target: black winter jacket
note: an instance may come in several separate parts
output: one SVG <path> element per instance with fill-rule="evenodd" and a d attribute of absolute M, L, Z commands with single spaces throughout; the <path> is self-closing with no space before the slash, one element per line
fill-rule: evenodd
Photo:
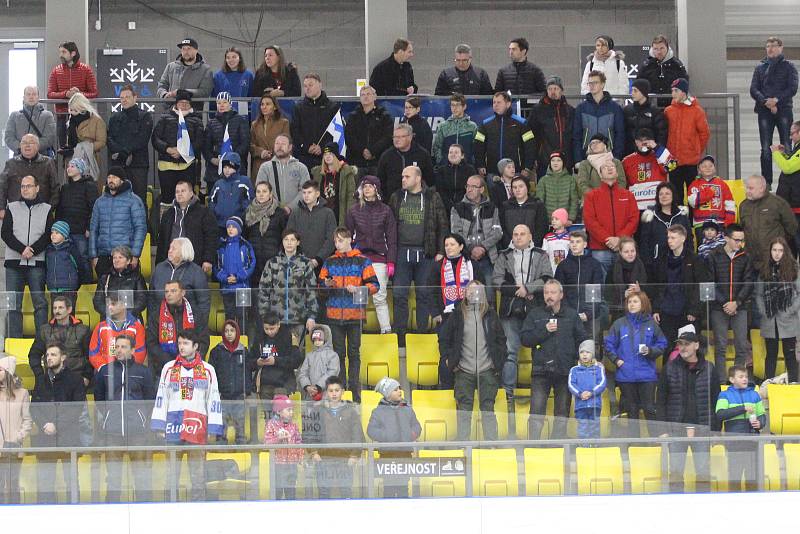
<path fill-rule="evenodd" d="M 440 355 L 446 362 L 448 367 L 452 372 L 457 369 L 462 357 L 462 345 L 464 336 L 465 318 L 459 306 L 441 326 L 438 335 L 438 340 Z M 486 342 L 488 346 L 488 354 L 494 368 L 494 373 L 500 375 L 506 358 L 506 338 L 498 316 L 494 309 L 489 308 L 482 319 L 482 324 Z M 474 320 L 471 314 L 467 320 Z"/>
<path fill-rule="evenodd" d="M 575 108 L 567 102 L 566 97 L 562 96 L 560 100 L 554 101 L 545 95 L 531 110 L 528 116 L 527 124 L 533 133 L 536 158 L 540 165 L 544 162 L 549 162 L 549 155 L 555 151 L 561 151 L 564 155 L 564 169 L 571 169 L 573 165 L 573 143 L 572 139 Z"/>
<path fill-rule="evenodd" d="M 378 96 L 407 96 L 407 87 L 414 87 L 414 94 L 419 90 L 415 83 L 413 69 L 412 65 L 408 62 L 399 64 L 391 54 L 387 59 L 383 60 L 374 67 L 369 80 L 369 85 L 374 88 Z"/>
<path fill-rule="evenodd" d="M 234 109 L 223 113 L 216 112 L 209 120 L 204 133 L 203 155 L 207 165 L 213 168 L 215 175 L 217 174 L 217 167 L 211 165 L 211 159 L 220 156 L 225 132 L 227 128 L 233 151 L 239 154 L 242 162 L 241 174 L 246 174 L 247 162 L 250 145 L 250 124 L 247 116 L 238 114 Z"/>
<path fill-rule="evenodd" d="M 56 446 L 63 447 L 76 446 L 80 445 L 80 418 L 86 407 L 86 395 L 84 383 L 80 375 L 64 367 L 61 372 L 52 376 L 47 372 L 37 376 L 30 409 L 32 419 L 41 431 L 32 440 L 33 446 L 51 447 Z M 42 430 L 46 423 L 53 423 L 56 428 L 56 435 L 46 435 Z"/>
<path fill-rule="evenodd" d="M 686 315 L 700 316 L 702 311 L 698 284 L 711 281 L 706 263 L 693 252 L 693 248 L 685 245 L 683 255 L 683 282 L 685 286 L 681 289 L 685 296 L 685 309 Z M 668 257 L 672 252 L 661 255 L 658 261 L 654 264 L 650 274 L 652 284 L 648 291 L 652 304 L 653 313 L 662 313 L 662 307 L 664 303 L 668 272 Z"/>
<path fill-rule="evenodd" d="M 694 250 L 694 234 L 687 207 L 678 207 L 674 209 L 672 215 L 666 215 L 658 205 L 652 205 L 642 212 L 639 229 L 638 249 L 643 260 L 648 267 L 652 269 L 653 265 L 668 252 L 667 237 L 668 229 L 674 225 L 683 225 L 687 232 L 685 247 Z"/>
<path fill-rule="evenodd" d="M 662 370 L 658 386 L 657 401 L 657 420 L 673 423 L 696 424 L 708 427 L 712 430 L 718 430 L 720 426 L 715 415 L 715 405 L 720 392 L 719 379 L 714 364 L 706 360 L 703 355 L 698 354 L 699 360 L 693 370 L 680 356 L 667 362 Z M 689 387 L 694 385 L 694 396 L 696 408 L 696 414 L 688 414 L 687 410 L 689 402 Z M 673 429 L 673 432 L 678 433 L 680 429 Z"/>
<path fill-rule="evenodd" d="M 766 99 L 771 97 L 778 98 L 777 108 L 784 110 L 793 108 L 793 98 L 798 89 L 798 73 L 796 67 L 782 55 L 772 60 L 765 58 L 755 67 L 751 81 L 750 94 L 755 101 L 754 112 L 769 112 L 764 105 Z"/>
<path fill-rule="evenodd" d="M 561 376 L 569 376 L 570 369 L 577 364 L 578 348 L 581 342 L 587 339 L 591 339 L 591 334 L 587 333 L 575 309 L 569 307 L 562 301 L 559 311 L 555 313 L 550 308 L 538 306 L 530 310 L 524 321 L 520 335 L 522 345 L 533 348 L 533 373 L 551 372 Z M 557 331 L 548 333 L 546 326 L 550 319 L 557 319 Z"/>
<path fill-rule="evenodd" d="M 256 390 L 268 386 L 290 389 L 290 385 L 294 382 L 294 371 L 299 368 L 303 361 L 303 356 L 299 348 L 292 344 L 291 331 L 286 325 L 282 325 L 274 338 L 269 337 L 261 329 L 255 341 L 251 343 L 248 354 L 248 370 L 253 376 L 253 383 Z M 270 366 L 258 366 L 257 362 L 259 358 L 266 358 L 270 356 L 275 356 L 275 364 Z"/>
<path fill-rule="evenodd" d="M 382 154 L 378 162 L 377 175 L 381 181 L 381 199 L 389 199 L 393 193 L 401 189 L 402 170 L 407 166 L 415 165 L 421 169 L 423 182 L 427 184 L 432 185 L 435 178 L 432 160 L 429 152 L 413 141 L 410 148 L 407 152 L 402 152 L 393 146 Z"/>
<path fill-rule="evenodd" d="M 495 114 L 488 118 L 480 125 L 476 134 L 474 146 L 475 164 L 477 168 L 485 168 L 487 172 L 493 174 L 498 173 L 498 162 L 505 157 L 513 160 L 517 171 L 524 169 L 535 169 L 536 157 L 533 134 L 522 117 L 513 114 L 509 111 L 506 115 L 499 115 Z"/>
<path fill-rule="evenodd" d="M 91 176 L 85 176 L 76 181 L 72 181 L 62 186 L 60 202 L 56 208 L 55 219 L 68 222 L 71 234 L 84 234 L 88 230 L 94 204 L 99 195 L 96 183 Z"/>
<path fill-rule="evenodd" d="M 99 278 L 93 300 L 93 306 L 102 319 L 106 317 L 106 299 L 109 293 L 117 292 L 121 290 L 132 290 L 134 298 L 134 307 L 128 310 L 135 316 L 141 320 L 142 318 L 142 311 L 147 307 L 147 285 L 141 273 L 140 269 L 134 269 L 127 267 L 123 271 L 119 272 L 113 269 L 108 273 L 104 274 Z"/>
<path fill-rule="evenodd" d="M 602 267 L 598 261 L 585 252 L 580 257 L 569 253 L 565 259 L 558 264 L 554 276 L 562 285 L 564 289 L 564 303 L 581 313 L 585 313 L 590 320 L 595 316 L 592 304 L 586 302 L 586 284 L 604 284 L 604 279 Z M 599 317 L 605 304 L 601 306 L 595 306 Z"/>
<path fill-rule="evenodd" d="M 292 63 L 286 64 L 286 79 L 279 81 L 275 80 L 270 69 L 259 69 L 255 72 L 255 76 L 250 96 L 261 98 L 266 90 L 277 89 L 284 90 L 284 97 L 300 97 L 302 87 L 296 67 Z"/>
<path fill-rule="evenodd" d="M 728 255 L 723 245 L 710 251 L 707 261 L 711 279 L 715 284 L 715 297 L 712 305 L 717 309 L 721 309 L 724 304 L 730 301 L 736 301 L 739 308 L 747 304 L 752 294 L 756 275 L 750 254 L 745 250 L 739 251 L 732 260 Z"/>
<path fill-rule="evenodd" d="M 143 110 L 137 105 L 130 108 L 121 110 L 112 114 L 108 121 L 107 142 L 109 161 L 120 165 L 124 165 L 128 156 L 132 156 L 130 167 L 149 167 L 148 146 L 153 128 L 153 118 L 151 113 Z M 117 154 L 116 160 L 112 157 Z"/>
<path fill-rule="evenodd" d="M 244 233 L 245 238 L 253 247 L 256 257 L 256 267 L 253 276 L 253 287 L 257 287 L 258 283 L 267 261 L 278 254 L 282 249 L 282 235 L 287 225 L 289 217 L 283 209 L 278 208 L 270 218 L 269 224 L 265 233 L 261 234 L 258 223 L 251 226 L 246 226 Z"/>
<path fill-rule="evenodd" d="M 666 146 L 667 140 L 667 123 L 663 112 L 659 107 L 652 106 L 648 100 L 644 105 L 633 102 L 625 106 L 623 109 L 625 124 L 625 140 L 624 155 L 628 155 L 636 152 L 635 135 L 639 129 L 644 128 L 651 130 L 657 144 L 662 146 Z"/>
<path fill-rule="evenodd" d="M 432 149 L 433 135 L 431 127 L 427 120 L 419 114 L 418 114 L 408 119 L 405 117 L 400 118 L 400 123 L 409 124 L 413 130 L 413 142 L 417 144 L 429 153 L 430 153 Z"/>
<path fill-rule="evenodd" d="M 536 65 L 527 60 L 520 62 L 514 62 L 500 69 L 498 73 L 495 85 L 495 91 L 511 91 L 513 95 L 530 94 L 538 94 L 546 92 L 546 82 L 543 71 Z"/>
<path fill-rule="evenodd" d="M 685 67 L 681 61 L 672 55 L 671 49 L 667 57 L 662 61 L 658 61 L 655 57 L 651 56 L 647 57 L 642 66 L 640 71 L 639 78 L 647 79 L 650 83 L 652 94 L 664 94 L 669 95 L 671 92 L 671 85 L 673 81 L 679 78 L 690 79 Z M 670 97 L 658 98 L 657 105 L 662 108 L 670 105 L 671 101 Z"/>
<path fill-rule="evenodd" d="M 470 67 L 465 71 L 458 70 L 455 66 L 443 69 L 438 78 L 434 94 L 438 96 L 447 96 L 457 93 L 464 95 L 492 95 L 494 91 L 489 77 L 485 70 L 470 64 Z"/>
<path fill-rule="evenodd" d="M 168 147 L 176 147 L 177 142 L 178 122 L 179 121 L 177 112 L 172 109 L 163 114 L 155 125 L 151 139 L 151 144 L 158 154 L 159 161 L 176 162 L 183 162 L 182 158 L 176 160 L 166 152 Z M 204 145 L 204 129 L 202 115 L 200 112 L 194 111 L 184 116 L 192 147 L 194 151 L 195 157 L 199 159 Z"/>
<path fill-rule="evenodd" d="M 173 226 L 177 224 L 180 229 L 180 237 L 186 237 L 192 242 L 195 254 L 194 262 L 201 266 L 204 261 L 214 265 L 219 237 L 217 223 L 214 215 L 209 208 L 198 202 L 196 196 L 190 203 L 182 216 L 178 212 L 179 208 L 177 202 L 163 214 L 159 226 L 156 264 L 160 263 L 167 258 L 167 254 L 172 238 Z"/>
<path fill-rule="evenodd" d="M 125 361 L 115 360 L 101 367 L 98 371 L 94 385 L 94 400 L 100 415 L 100 423 L 103 433 L 121 436 L 149 433 L 148 419 L 153 407 L 151 400 L 155 398 L 156 392 L 152 370 L 129 359 Z"/>
<path fill-rule="evenodd" d="M 356 109 L 348 115 L 345 127 L 345 137 L 347 146 L 348 162 L 361 168 L 375 166 L 383 152 L 392 146 L 392 138 L 394 121 L 382 106 L 376 106 L 370 113 L 365 114 L 361 105 L 358 105 Z M 364 149 L 368 149 L 372 156 L 373 160 L 365 160 L 363 156 Z"/>
<path fill-rule="evenodd" d="M 425 256 L 433 258 L 436 254 L 444 254 L 444 237 L 449 231 L 450 222 L 442 201 L 435 188 L 423 186 L 424 218 L 424 241 L 423 248 Z M 388 202 L 396 220 L 399 220 L 399 210 L 405 196 L 405 191 L 401 189 L 394 192 Z"/>
<path fill-rule="evenodd" d="M 214 368 L 216 372 L 221 400 L 241 400 L 252 390 L 247 358 L 247 349 L 240 342 L 236 350 L 231 353 L 221 342 L 211 350 L 209 362 Z"/>
<path fill-rule="evenodd" d="M 530 196 L 521 206 L 514 197 L 503 202 L 500 212 L 501 225 L 503 229 L 503 236 L 498 246 L 499 250 L 503 250 L 509 246 L 513 232 L 514 227 L 520 224 L 527 225 L 533 237 L 533 242 L 536 247 L 542 246 L 544 236 L 548 231 L 550 226 L 547 215 L 547 211 L 543 202 L 535 197 Z"/>
<path fill-rule="evenodd" d="M 447 213 L 450 213 L 451 208 L 463 199 L 466 192 L 466 183 L 469 177 L 478 174 L 473 165 L 462 161 L 459 165 L 453 165 L 449 163 L 439 166 L 435 170 L 435 175 L 434 184 L 442 199 Z"/>
<path fill-rule="evenodd" d="M 314 99 L 306 97 L 295 105 L 293 116 L 290 127 L 290 131 L 294 149 L 294 156 L 310 169 L 321 164 L 321 156 L 314 156 L 308 152 L 310 145 L 317 144 L 322 147 L 333 139 L 329 133 L 324 132 L 339 108 L 339 104 L 330 100 L 323 90 L 318 98 Z"/>

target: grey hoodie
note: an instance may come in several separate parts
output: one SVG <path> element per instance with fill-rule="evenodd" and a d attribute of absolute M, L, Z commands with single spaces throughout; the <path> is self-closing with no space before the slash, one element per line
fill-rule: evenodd
<path fill-rule="evenodd" d="M 256 178 L 256 185 L 260 182 L 268 182 L 281 206 L 289 206 L 293 209 L 297 202 L 302 202 L 302 184 L 310 179 L 309 170 L 304 164 L 291 155 L 289 159 L 284 165 L 275 157 L 261 165 Z"/>
<path fill-rule="evenodd" d="M 325 334 L 325 340 L 322 347 L 315 347 L 306 357 L 298 371 L 297 380 L 301 390 L 310 385 L 315 385 L 324 390 L 325 382 L 328 377 L 338 375 L 340 371 L 340 364 L 339 357 L 332 347 L 332 335 L 329 327 L 325 325 L 317 325 L 314 329 L 318 328 L 323 330 Z"/>
<path fill-rule="evenodd" d="M 21 138 L 28 133 L 39 136 L 39 153 L 46 155 L 49 149 L 57 149 L 56 124 L 53 113 L 45 109 L 42 104 L 37 104 L 31 108 L 25 107 L 10 114 L 5 128 L 4 140 L 7 148 L 16 154 L 19 152 Z M 26 117 L 25 112 L 29 115 L 33 123 L 42 135 L 40 137 Z"/>
<path fill-rule="evenodd" d="M 203 56 L 198 53 L 195 63 L 187 66 L 181 59 L 180 55 L 172 62 L 168 63 L 158 83 L 158 96 L 163 99 L 168 92 L 180 89 L 184 89 L 192 93 L 194 98 L 206 98 L 210 96 L 213 89 L 213 73 L 211 67 L 205 63 Z"/>

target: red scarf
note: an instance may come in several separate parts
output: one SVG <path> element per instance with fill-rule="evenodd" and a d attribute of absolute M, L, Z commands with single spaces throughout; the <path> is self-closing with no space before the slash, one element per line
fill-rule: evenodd
<path fill-rule="evenodd" d="M 174 319 L 171 314 L 165 298 L 160 305 L 159 316 L 159 344 L 164 351 L 170 354 L 177 354 L 177 333 Z M 183 330 L 192 329 L 196 326 L 191 306 L 188 301 L 184 297 L 183 301 L 184 309 L 182 327 Z"/>
<path fill-rule="evenodd" d="M 454 308 L 455 304 L 464 299 L 466 285 L 474 278 L 472 268 L 471 262 L 466 262 L 463 254 L 458 260 L 454 270 L 450 258 L 445 257 L 442 261 L 440 272 L 440 281 L 445 312 L 450 312 Z"/>
<path fill-rule="evenodd" d="M 226 320 L 224 324 L 222 332 L 223 334 L 222 343 L 225 348 L 231 353 L 235 352 L 238 348 L 240 339 L 240 330 L 238 325 L 236 321 L 232 320 Z M 227 326 L 230 325 L 234 328 L 236 334 L 233 342 L 229 343 L 224 335 L 225 326 Z"/>

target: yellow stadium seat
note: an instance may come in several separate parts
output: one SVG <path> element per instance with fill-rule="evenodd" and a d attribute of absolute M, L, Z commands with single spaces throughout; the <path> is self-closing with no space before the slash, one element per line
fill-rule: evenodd
<path fill-rule="evenodd" d="M 780 491 L 782 487 L 780 468 L 780 461 L 778 455 L 777 448 L 774 443 L 766 443 L 763 448 L 764 460 L 764 491 Z"/>
<path fill-rule="evenodd" d="M 498 434 L 498 439 L 507 439 L 509 426 L 508 409 L 508 404 L 505 390 L 501 386 L 498 390 L 495 398 L 494 411 L 497 422 Z M 482 416 L 479 405 L 478 392 L 476 391 L 474 395 L 472 426 L 471 434 L 473 439 L 478 440 L 485 440 L 486 438 L 483 431 Z"/>
<path fill-rule="evenodd" d="M 208 321 L 208 327 L 210 332 L 221 333 L 225 318 L 225 312 L 218 284 L 212 284 L 212 288 L 209 290 L 211 294 L 210 305 L 210 311 Z"/>
<path fill-rule="evenodd" d="M 413 390 L 412 395 L 412 405 L 422 428 L 422 433 L 419 441 L 447 441 L 454 440 L 457 435 L 457 428 L 456 405 L 453 390 L 437 390 L 433 391 L 423 390 Z"/>
<path fill-rule="evenodd" d="M 147 213 L 150 213 L 151 208 L 152 210 L 153 200 L 154 194 L 152 186 L 148 186 L 147 190 L 146 199 L 146 203 Z"/>
<path fill-rule="evenodd" d="M 726 448 L 722 444 L 712 445 L 710 452 L 710 467 L 711 487 L 712 491 L 721 492 L 728 492 L 729 484 L 728 460 Z"/>
<path fill-rule="evenodd" d="M 141 273 L 145 280 L 149 282 L 152 274 L 152 261 L 151 246 L 150 233 L 148 232 L 145 237 L 141 255 L 139 260 Z"/>
<path fill-rule="evenodd" d="M 73 311 L 73 315 L 92 330 L 101 320 L 100 314 L 94 309 L 93 298 L 96 291 L 96 284 L 85 284 L 79 289 L 76 303 Z"/>
<path fill-rule="evenodd" d="M 360 383 L 373 386 L 386 376 L 399 380 L 400 376 L 399 367 L 399 354 L 397 334 L 362 334 L 361 341 L 360 357 L 361 361 L 360 370 Z"/>
<path fill-rule="evenodd" d="M 591 448 L 577 447 L 576 452 L 577 473 L 578 481 L 578 494 L 583 495 L 616 494 L 622 494 L 624 490 L 623 471 L 621 452 L 619 447 L 611 447 Z"/>
<path fill-rule="evenodd" d="M 630 469 L 631 493 L 636 494 L 647 494 L 660 493 L 662 488 L 662 448 L 658 446 L 634 447 L 632 446 L 628 448 L 628 454 Z"/>
<path fill-rule="evenodd" d="M 462 497 L 466 496 L 465 476 L 442 476 L 440 477 L 421 477 L 419 480 L 420 496 L 425 497 Z M 420 450 L 418 454 L 418 458 L 440 458 L 451 459 L 454 464 L 460 463 L 459 468 L 465 468 L 465 458 L 463 450 Z"/>
<path fill-rule="evenodd" d="M 565 494 L 564 479 L 564 448 L 526 448 L 524 452 L 526 496 L 541 495 L 561 495 Z"/>
<path fill-rule="evenodd" d="M 219 500 L 240 500 L 247 497 L 249 487 L 251 482 L 248 478 L 251 464 L 251 454 L 248 452 L 206 452 L 206 461 L 223 460 L 230 460 L 234 461 L 237 467 L 238 471 L 235 478 L 227 478 L 223 480 L 212 481 L 206 482 L 206 488 L 217 493 Z"/>
<path fill-rule="evenodd" d="M 739 222 L 739 212 L 738 208 L 745 199 L 745 189 L 743 180 L 730 179 L 725 181 L 731 192 L 735 202 L 736 206 L 736 221 Z"/>
<path fill-rule="evenodd" d="M 473 496 L 515 496 L 519 495 L 518 475 L 516 449 L 472 449 L 472 472 Z"/>
<path fill-rule="evenodd" d="M 532 351 L 530 347 L 521 347 L 518 354 L 518 360 L 517 381 L 519 385 L 529 386 L 531 385 L 532 371 Z"/>
<path fill-rule="evenodd" d="M 516 439 L 528 439 L 528 422 L 530 409 L 531 389 L 514 389 L 515 435 Z M 510 439 L 515 439 L 512 435 Z"/>
<path fill-rule="evenodd" d="M 36 455 L 32 454 L 25 454 L 21 463 L 19 483 L 20 493 L 20 504 L 34 504 L 37 500 L 37 476 L 36 478 L 37 460 Z"/>
<path fill-rule="evenodd" d="M 786 489 L 792 491 L 800 490 L 800 444 L 794 443 L 785 443 L 783 449 L 786 467 Z"/>
<path fill-rule="evenodd" d="M 205 361 L 208 361 L 210 357 L 210 354 L 214 347 L 215 347 L 222 342 L 222 335 L 210 335 L 209 338 L 209 346 L 207 352 L 205 356 Z M 240 335 L 240 342 L 246 349 L 249 345 L 248 340 L 248 335 Z"/>
<path fill-rule="evenodd" d="M 770 384 L 768 387 L 769 411 L 769 420 L 770 432 L 774 434 L 800 434 L 800 385 L 788 385 Z"/>
<path fill-rule="evenodd" d="M 7 337 L 4 342 L 5 352 L 17 358 L 17 366 L 23 362 L 27 362 L 29 353 L 34 340 L 33 338 L 17 338 Z"/>
<path fill-rule="evenodd" d="M 406 371 L 409 383 L 418 386 L 434 386 L 438 384 L 438 368 L 440 356 L 438 345 L 438 336 L 435 334 L 416 334 L 410 333 L 406 335 Z"/>
<path fill-rule="evenodd" d="M 29 288 L 26 286 L 24 290 L 22 311 L 23 323 L 23 330 L 22 335 L 27 336 L 34 336 L 35 332 L 34 311 Z M 20 335 L 19 333 L 9 332 L 14 335 Z"/>
<path fill-rule="evenodd" d="M 267 500 L 270 496 L 270 467 L 269 463 L 270 457 L 270 452 L 264 451 L 259 453 L 258 462 L 259 462 L 258 467 L 259 478 L 258 482 L 259 490 L 259 498 L 262 500 Z"/>
<path fill-rule="evenodd" d="M 372 441 L 367 435 L 367 430 L 371 414 L 378 405 L 381 399 L 383 398 L 381 394 L 374 391 L 365 389 L 361 391 L 361 402 L 360 406 L 362 426 L 364 434 L 368 441 Z"/>

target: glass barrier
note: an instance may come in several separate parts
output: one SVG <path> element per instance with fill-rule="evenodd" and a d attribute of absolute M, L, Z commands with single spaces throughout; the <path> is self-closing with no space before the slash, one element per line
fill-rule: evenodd
<path fill-rule="evenodd" d="M 34 298 L 6 292 L 0 295 L 4 315 L 20 312 L 19 324 L 6 317 L 5 352 L 16 360 L 0 360 L 0 503 L 61 503 L 523 495 L 620 494 L 797 489 L 800 386 L 793 343 L 771 340 L 765 283 L 742 284 L 745 304 L 735 313 L 714 301 L 726 295 L 715 284 L 565 285 L 546 282 L 513 306 L 514 287 L 502 287 L 493 295 L 474 283 L 450 293 L 440 286 L 392 287 L 387 297 L 391 333 L 382 333 L 373 295 L 338 288 L 281 290 L 277 287 L 237 291 L 230 300 L 216 287 L 140 292 L 120 290 L 95 299 L 96 285 L 83 285 L 69 317 L 63 300 L 50 293 L 43 294 L 52 322 L 35 332 Z M 348 323 L 335 320 L 344 309 L 355 310 Z M 240 335 L 228 324 L 225 317 L 239 318 Z M 282 307 L 291 302 L 304 302 L 288 312 Z"/>

